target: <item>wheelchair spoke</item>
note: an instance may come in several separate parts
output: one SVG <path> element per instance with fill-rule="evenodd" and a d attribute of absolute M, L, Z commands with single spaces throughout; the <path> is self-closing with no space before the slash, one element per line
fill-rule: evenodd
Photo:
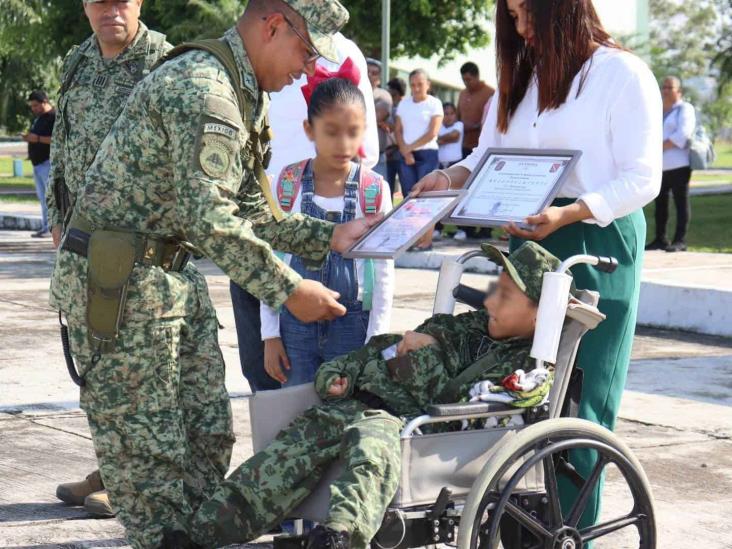
<path fill-rule="evenodd" d="M 644 514 L 638 514 L 636 515 L 630 515 L 616 519 L 581 530 L 580 533 L 583 543 L 586 543 L 590 541 L 627 527 L 633 525 L 637 524 L 646 518 Z"/>
<path fill-rule="evenodd" d="M 513 503 L 509 501 L 506 506 L 506 512 L 522 526 L 532 532 L 538 539 L 552 539 L 553 535 L 535 518 Z"/>
<path fill-rule="evenodd" d="M 549 508 L 549 512 L 550 526 L 554 528 L 559 527 L 563 524 L 563 520 L 558 491 L 558 487 L 554 462 L 551 455 L 543 459 L 543 465 L 545 480 L 545 484 Z"/>
<path fill-rule="evenodd" d="M 590 497 L 599 479 L 602 472 L 609 461 L 605 456 L 600 455 L 591 473 L 583 485 L 573 506 L 567 518 L 566 524 L 572 527 L 576 527 L 580 520 L 585 510 Z"/>

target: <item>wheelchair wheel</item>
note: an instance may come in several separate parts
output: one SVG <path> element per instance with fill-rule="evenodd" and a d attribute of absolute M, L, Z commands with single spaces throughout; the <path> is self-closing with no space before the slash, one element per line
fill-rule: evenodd
<path fill-rule="evenodd" d="M 610 431 L 583 419 L 563 418 L 539 422 L 520 431 L 492 456 L 472 486 L 462 514 L 458 536 L 458 549 L 498 549 L 501 545 L 505 549 L 580 549 L 593 540 L 599 540 L 624 528 L 637 528 L 640 549 L 655 549 L 656 533 L 651 489 L 641 465 L 626 445 Z M 606 468 L 611 463 L 619 470 L 633 499 L 632 510 L 621 516 L 582 529 L 579 524 L 591 493 Z M 593 449 L 597 458 L 594 468 L 586 480 L 582 478 L 563 459 L 568 451 L 577 448 Z M 578 494 L 570 510 L 564 515 L 560 507 L 557 480 L 557 476 L 565 476 L 577 485 Z M 532 483 L 532 478 L 544 480 Z"/>

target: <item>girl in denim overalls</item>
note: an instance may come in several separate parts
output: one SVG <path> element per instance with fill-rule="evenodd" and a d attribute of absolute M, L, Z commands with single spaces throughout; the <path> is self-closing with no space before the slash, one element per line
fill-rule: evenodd
<path fill-rule="evenodd" d="M 277 311 L 261 304 L 262 339 L 265 343 L 265 368 L 269 375 L 286 386 L 312 382 L 318 368 L 323 362 L 361 347 L 372 335 L 388 332 L 393 293 L 394 269 L 392 260 L 347 259 L 332 250 L 322 265 L 315 267 L 299 256 L 282 256 L 303 278 L 316 280 L 340 294 L 340 301 L 347 309 L 346 315 L 330 321 L 303 324 L 285 308 Z M 298 212 L 337 223 L 344 223 L 356 218 L 391 210 L 390 188 L 381 177 L 354 161 L 362 142 L 365 125 L 365 101 L 359 89 L 346 79 L 333 78 L 319 85 L 313 93 L 308 106 L 308 120 L 304 122 L 306 134 L 315 143 L 316 157 L 285 167 L 274 186 L 274 192 L 283 210 L 290 213 Z"/>

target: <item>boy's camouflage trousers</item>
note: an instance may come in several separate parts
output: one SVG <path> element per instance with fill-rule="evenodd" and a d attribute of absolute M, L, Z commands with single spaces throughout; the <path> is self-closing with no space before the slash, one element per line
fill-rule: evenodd
<path fill-rule="evenodd" d="M 204 547 L 215 547 L 254 539 L 278 524 L 310 494 L 329 466 L 340 458 L 343 464 L 343 472 L 331 486 L 329 513 L 325 524 L 339 531 L 349 531 L 353 548 L 365 548 L 380 527 L 384 513 L 397 491 L 401 459 L 399 434 L 402 426 L 401 420 L 383 411 L 369 410 L 359 401 L 349 399 L 310 408 L 280 433 L 268 447 L 253 456 L 232 473 L 227 480 L 220 484 L 213 497 L 199 508 L 189 530 L 191 536 Z"/>

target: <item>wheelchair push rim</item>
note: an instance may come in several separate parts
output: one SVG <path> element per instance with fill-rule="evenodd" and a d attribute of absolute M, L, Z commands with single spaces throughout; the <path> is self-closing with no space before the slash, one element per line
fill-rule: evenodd
<path fill-rule="evenodd" d="M 474 483 L 464 509 L 458 537 L 458 547 L 462 549 L 498 549 L 502 536 L 500 528 L 510 522 L 529 532 L 531 541 L 520 546 L 510 543 L 512 538 L 502 535 L 505 549 L 524 547 L 543 549 L 578 549 L 619 530 L 635 527 L 638 532 L 640 549 L 654 549 L 656 542 L 655 522 L 650 486 L 640 464 L 625 444 L 609 431 L 588 421 L 575 419 L 557 419 L 539 423 L 521 431 L 513 440 L 493 456 Z M 633 497 L 632 510 L 627 514 L 583 528 L 577 526 L 587 505 L 589 496 L 609 464 L 615 464 Z M 589 477 L 580 481 L 579 491 L 570 510 L 563 514 L 559 504 L 557 480 L 557 465 L 561 463 L 559 458 L 569 450 L 579 448 L 593 449 L 597 454 L 597 461 Z M 538 466 L 543 471 L 543 491 L 536 494 L 542 505 L 541 513 L 525 509 L 528 498 L 519 500 L 515 491 L 520 482 Z"/>

